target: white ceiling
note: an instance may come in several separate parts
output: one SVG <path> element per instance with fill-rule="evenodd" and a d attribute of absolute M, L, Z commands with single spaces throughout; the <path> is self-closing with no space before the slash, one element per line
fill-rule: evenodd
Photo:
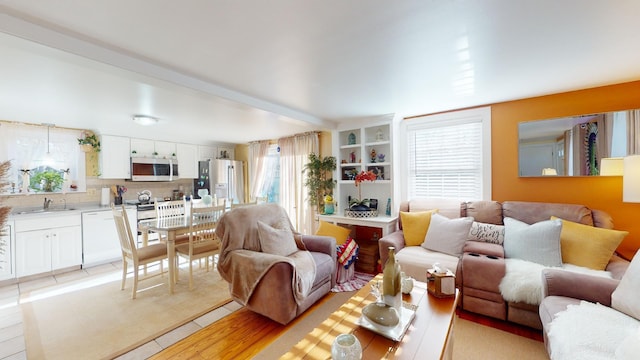
<path fill-rule="evenodd" d="M 347 0 L 182 0 L 105 0 L 85 1 L 63 0 L 0 0 L 0 119 L 35 123 L 52 122 L 59 126 L 86 128 L 102 133 L 197 143 L 224 142 L 243 143 L 254 140 L 271 139 L 316 129 L 330 129 L 346 119 L 394 113 L 404 117 L 640 79 L 640 20 L 640 0 L 519 0 Z M 131 123 L 131 115 L 139 113 L 160 117 L 158 126 L 143 128 Z"/>

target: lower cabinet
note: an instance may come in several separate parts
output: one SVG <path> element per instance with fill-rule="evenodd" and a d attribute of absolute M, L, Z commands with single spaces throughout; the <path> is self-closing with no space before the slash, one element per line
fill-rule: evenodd
<path fill-rule="evenodd" d="M 15 270 L 14 252 L 13 221 L 7 221 L 7 223 L 0 233 L 0 281 L 3 280 L 11 279 L 16 277 Z"/>
<path fill-rule="evenodd" d="M 15 221 L 16 267 L 16 277 L 22 277 L 74 266 L 82 265 L 82 238 L 80 214 L 42 218 Z"/>

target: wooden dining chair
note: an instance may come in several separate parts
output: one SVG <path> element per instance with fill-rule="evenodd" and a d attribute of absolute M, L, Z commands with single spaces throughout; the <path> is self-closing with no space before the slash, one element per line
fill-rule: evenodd
<path fill-rule="evenodd" d="M 122 251 L 123 270 L 122 277 L 121 290 L 124 290 L 127 274 L 129 261 L 133 266 L 133 277 L 134 279 L 132 291 L 132 299 L 136 299 L 138 284 L 139 280 L 139 270 L 141 266 L 145 266 L 150 263 L 159 262 L 161 275 L 164 271 L 163 266 L 163 260 L 168 259 L 167 250 L 167 245 L 159 243 L 136 248 L 135 239 L 131 231 L 124 204 L 121 209 L 112 206 L 112 211 L 120 242 Z"/>
<path fill-rule="evenodd" d="M 193 289 L 193 262 L 196 260 L 205 259 L 206 269 L 209 272 L 209 259 L 219 253 L 221 245 L 220 241 L 215 234 L 215 229 L 219 220 L 225 212 L 225 206 L 214 206 L 210 207 L 191 207 L 191 218 L 189 230 L 189 241 L 185 244 L 176 245 L 176 262 L 181 258 L 185 258 L 189 263 L 189 288 Z M 178 279 L 179 267 L 176 263 L 176 282 Z"/>
<path fill-rule="evenodd" d="M 154 206 L 156 213 L 156 219 L 165 219 L 175 217 L 179 217 L 184 216 L 185 212 L 183 200 L 175 200 L 171 201 L 155 202 Z M 175 244 L 183 244 L 188 242 L 188 236 L 184 235 L 182 236 L 178 236 L 175 240 Z M 158 233 L 160 242 L 167 242 L 166 234 L 162 234 Z"/>
<path fill-rule="evenodd" d="M 244 206 L 257 205 L 257 200 L 252 202 L 238 203 L 231 203 L 230 208 L 232 209 Z"/>

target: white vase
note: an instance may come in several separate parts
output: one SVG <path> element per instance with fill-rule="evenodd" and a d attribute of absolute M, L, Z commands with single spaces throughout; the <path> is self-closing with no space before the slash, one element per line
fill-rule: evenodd
<path fill-rule="evenodd" d="M 332 359 L 337 360 L 358 360 L 362 358 L 362 348 L 360 343 L 358 339 L 352 334 L 339 334 L 336 338 L 332 345 L 331 351 Z"/>

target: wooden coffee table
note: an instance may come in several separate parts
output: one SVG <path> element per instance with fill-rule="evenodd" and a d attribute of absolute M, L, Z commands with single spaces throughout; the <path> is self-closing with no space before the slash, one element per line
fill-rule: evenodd
<path fill-rule="evenodd" d="M 394 341 L 360 326 L 357 323 L 363 307 L 374 301 L 374 297 L 370 293 L 370 286 L 371 282 L 361 289 L 336 311 L 311 332 L 307 335 L 287 353 L 283 355 L 280 359 L 331 359 L 331 346 L 335 338 L 341 333 L 351 333 L 357 336 L 363 348 L 363 359 L 451 359 L 453 323 L 459 294 L 457 289 L 455 297 L 443 298 L 437 298 L 427 292 L 425 283 L 416 281 L 411 294 L 403 295 L 403 301 L 417 305 L 416 316 L 401 341 Z M 381 280 L 383 275 L 379 274 L 372 281 Z"/>

